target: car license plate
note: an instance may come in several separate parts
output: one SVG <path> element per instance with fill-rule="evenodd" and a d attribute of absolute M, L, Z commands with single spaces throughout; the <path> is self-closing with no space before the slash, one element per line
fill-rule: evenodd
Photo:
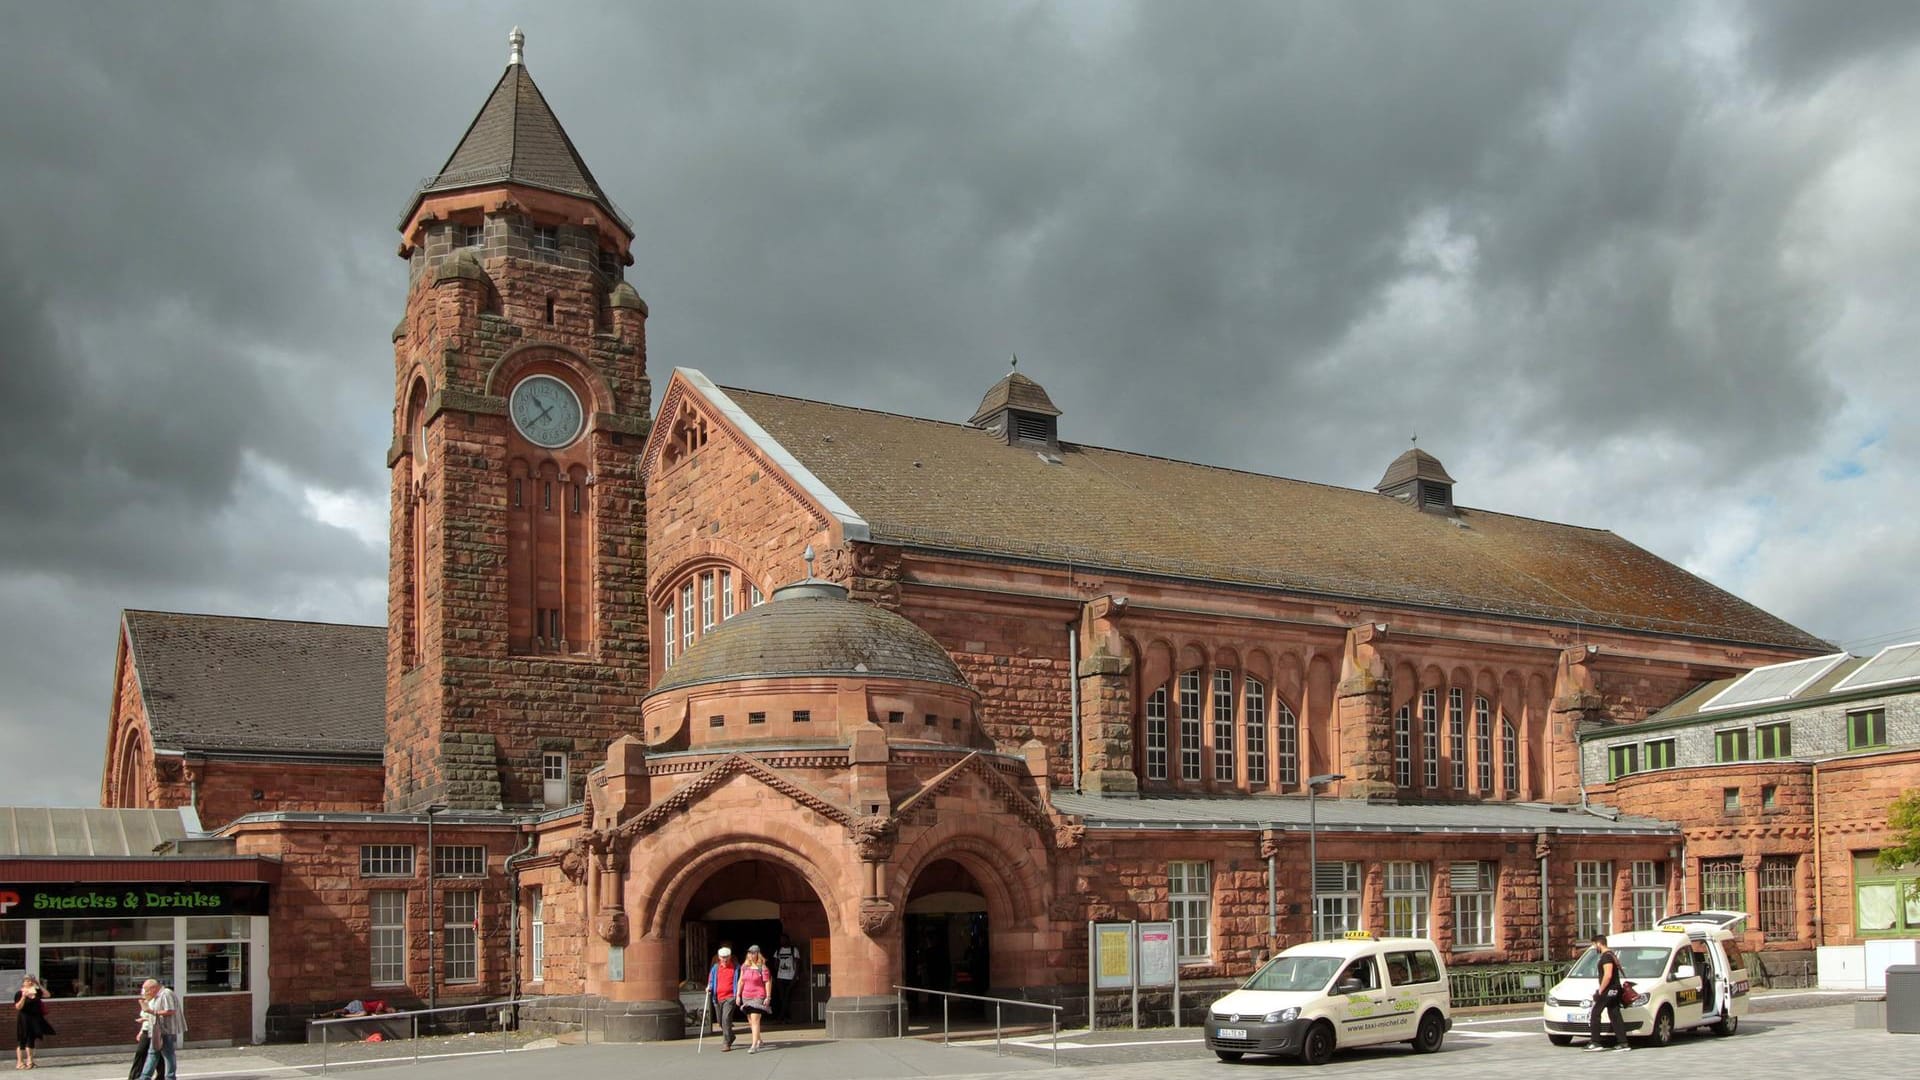
<path fill-rule="evenodd" d="M 1584 1023 L 1590 1020 L 1590 1016 L 1588 1012 L 1576 1011 L 1569 1011 L 1566 1015 L 1567 1022 L 1572 1023 Z"/>
<path fill-rule="evenodd" d="M 1216 1031 L 1216 1038 L 1239 1039 L 1243 1039 L 1247 1038 L 1247 1029 L 1225 1028 L 1221 1028 Z"/>

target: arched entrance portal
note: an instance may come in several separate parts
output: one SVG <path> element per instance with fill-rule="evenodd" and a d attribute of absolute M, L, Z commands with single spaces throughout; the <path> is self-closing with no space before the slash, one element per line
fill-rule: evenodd
<path fill-rule="evenodd" d="M 809 963 L 813 942 L 829 939 L 829 923 L 822 901 L 798 872 L 777 862 L 749 858 L 717 869 L 693 892 L 680 925 L 680 977 L 682 986 L 703 986 L 718 947 L 730 946 L 737 963 L 749 947 L 757 944 L 776 975 L 783 974 L 781 948 L 792 949 L 791 979 L 776 979 L 774 1021 L 799 1026 L 816 1024 L 828 994 L 828 986 L 813 977 L 828 972 Z"/>
<path fill-rule="evenodd" d="M 930 863 L 915 879 L 904 913 L 904 984 L 912 987 L 986 996 L 991 985 L 990 930 L 987 900 L 980 886 L 965 868 L 949 858 Z M 908 993 L 908 1008 L 917 1015 L 940 1016 L 942 1005 L 936 994 Z M 950 1016 L 976 1016 L 985 1006 L 957 998 L 950 1003 Z"/>

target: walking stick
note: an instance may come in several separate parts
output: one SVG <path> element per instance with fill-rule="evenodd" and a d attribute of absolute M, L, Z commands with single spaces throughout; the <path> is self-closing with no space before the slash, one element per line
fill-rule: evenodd
<path fill-rule="evenodd" d="M 697 1055 L 703 1052 L 704 1036 L 708 1026 L 708 1010 L 712 997 L 711 993 L 703 994 L 703 1001 L 696 1050 Z"/>

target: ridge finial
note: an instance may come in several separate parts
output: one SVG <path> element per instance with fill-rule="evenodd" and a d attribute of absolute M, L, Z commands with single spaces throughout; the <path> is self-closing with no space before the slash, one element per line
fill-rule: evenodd
<path fill-rule="evenodd" d="M 515 26 L 509 36 L 510 49 L 509 66 L 524 64 L 523 51 L 525 36 L 520 27 Z"/>

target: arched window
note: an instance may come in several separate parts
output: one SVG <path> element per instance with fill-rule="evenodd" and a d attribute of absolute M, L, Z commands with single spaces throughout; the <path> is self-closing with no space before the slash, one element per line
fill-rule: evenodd
<path fill-rule="evenodd" d="M 1410 706 L 1402 705 L 1396 714 L 1394 733 L 1394 782 L 1397 787 L 1406 788 L 1412 786 L 1412 724 Z"/>
<path fill-rule="evenodd" d="M 1290 787 L 1300 783 L 1298 723 L 1295 715 L 1285 702 L 1276 697 L 1274 704 L 1274 724 L 1278 780 L 1281 785 Z"/>
<path fill-rule="evenodd" d="M 1247 758 L 1246 771 L 1248 786 L 1254 789 L 1265 787 L 1268 781 L 1267 756 L 1268 752 L 1266 704 L 1264 685 L 1256 679 L 1249 677 L 1243 680 L 1243 695 L 1246 735 L 1245 741 Z"/>
<path fill-rule="evenodd" d="M 742 610 L 761 602 L 761 592 L 739 568 L 723 564 L 710 564 L 693 569 L 658 592 L 660 599 L 656 606 L 660 631 L 661 668 L 671 668 L 698 639 Z"/>
<path fill-rule="evenodd" d="M 1163 684 L 1147 696 L 1144 709 L 1144 736 L 1146 755 L 1146 779 L 1163 781 L 1168 779 L 1169 753 L 1169 741 L 1167 699 L 1167 689 Z"/>
<path fill-rule="evenodd" d="M 1440 743 L 1438 693 L 1437 689 L 1430 688 L 1422 692 L 1421 705 L 1423 783 L 1426 788 L 1435 788 L 1439 786 L 1439 751 Z"/>
<path fill-rule="evenodd" d="M 1448 703 L 1449 742 L 1451 761 L 1451 784 L 1455 791 L 1466 790 L 1468 775 L 1468 753 L 1464 692 L 1461 688 L 1456 687 L 1449 690 Z"/>
<path fill-rule="evenodd" d="M 1199 670 L 1190 670 L 1180 674 L 1178 681 L 1178 700 L 1180 715 L 1180 755 L 1181 779 L 1187 781 L 1199 781 L 1203 778 L 1202 767 L 1202 709 Z"/>
<path fill-rule="evenodd" d="M 1233 784 L 1237 774 L 1235 750 L 1235 728 L 1233 682 L 1232 672 L 1217 668 L 1213 674 L 1212 690 L 1214 778 L 1216 783 Z"/>
<path fill-rule="evenodd" d="M 1511 719 L 1502 718 L 1502 751 L 1503 781 L 1505 793 L 1508 797 L 1518 797 L 1520 793 L 1520 768 L 1517 730 Z"/>
<path fill-rule="evenodd" d="M 1474 717 L 1474 735 L 1477 789 L 1482 796 L 1493 792 L 1493 767 L 1491 710 L 1489 700 L 1482 696 L 1477 696 L 1475 700 Z"/>

